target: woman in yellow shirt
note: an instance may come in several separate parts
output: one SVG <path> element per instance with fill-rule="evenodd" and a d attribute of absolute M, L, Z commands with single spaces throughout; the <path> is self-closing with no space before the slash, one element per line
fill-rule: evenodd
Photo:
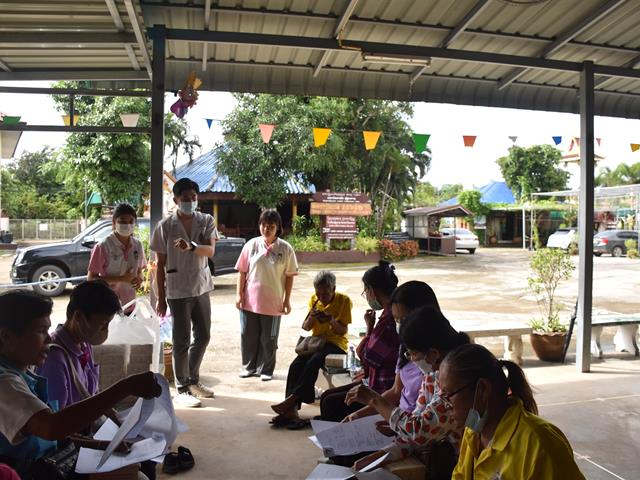
<path fill-rule="evenodd" d="M 575 462 L 572 449 L 567 439 L 557 427 L 537 416 L 538 410 L 530 387 L 521 368 L 514 362 L 499 360 L 484 347 L 474 344 L 468 344 L 451 351 L 443 361 L 440 368 L 441 398 L 450 403 L 456 423 L 466 426 L 457 463 L 451 480 L 493 480 L 504 479 L 533 480 L 585 480 Z"/>
<path fill-rule="evenodd" d="M 310 422 L 299 418 L 298 413 L 302 403 L 313 403 L 315 399 L 315 384 L 320 369 L 324 364 L 326 356 L 330 354 L 345 354 L 348 348 L 347 332 L 348 326 L 351 322 L 351 313 L 352 303 L 348 296 L 336 292 L 336 277 L 331 271 L 319 271 L 314 280 L 315 293 L 309 301 L 309 312 L 303 323 L 302 328 L 307 331 L 311 331 L 313 336 L 319 336 L 325 338 L 326 342 L 322 349 L 310 355 L 298 355 L 290 365 L 287 378 L 286 397 L 284 401 L 271 407 L 278 415 L 272 419 L 271 423 L 275 426 L 284 426 L 293 430 L 306 427 Z"/>

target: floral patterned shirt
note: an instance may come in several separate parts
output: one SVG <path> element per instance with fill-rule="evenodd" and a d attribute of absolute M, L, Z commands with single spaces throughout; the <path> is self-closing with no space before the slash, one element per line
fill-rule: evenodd
<path fill-rule="evenodd" d="M 426 446 L 433 442 L 447 438 L 453 446 L 456 452 L 459 452 L 463 429 L 457 427 L 454 418 L 451 404 L 440 397 L 440 386 L 438 380 L 438 372 L 432 372 L 424 377 L 413 412 L 407 412 L 399 408 L 393 410 L 389 421 L 390 427 L 397 435 L 390 450 L 393 458 L 402 458 L 410 455 L 415 450 Z"/>

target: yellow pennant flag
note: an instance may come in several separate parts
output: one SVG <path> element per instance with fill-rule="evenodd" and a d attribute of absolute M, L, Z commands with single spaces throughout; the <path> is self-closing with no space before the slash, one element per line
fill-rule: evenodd
<path fill-rule="evenodd" d="M 640 149 L 640 144 L 631 143 L 630 146 L 632 152 L 635 152 Z"/>
<path fill-rule="evenodd" d="M 362 131 L 363 135 L 365 144 L 365 150 L 371 150 L 375 148 L 380 136 L 382 132 L 380 131 Z"/>
<path fill-rule="evenodd" d="M 332 130 L 328 128 L 313 128 L 314 144 L 315 147 L 320 147 L 325 145 Z"/>

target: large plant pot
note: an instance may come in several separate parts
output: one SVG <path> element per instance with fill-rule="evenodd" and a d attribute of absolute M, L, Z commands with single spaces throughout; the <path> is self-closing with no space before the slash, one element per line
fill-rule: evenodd
<path fill-rule="evenodd" d="M 168 382 L 172 382 L 174 379 L 174 375 L 172 363 L 172 348 L 164 348 L 163 352 L 164 362 L 164 375 Z"/>
<path fill-rule="evenodd" d="M 561 362 L 563 359 L 563 352 L 565 341 L 567 336 L 567 332 L 541 333 L 535 333 L 535 332 L 530 335 L 531 344 L 536 354 L 540 360 L 551 362 Z"/>

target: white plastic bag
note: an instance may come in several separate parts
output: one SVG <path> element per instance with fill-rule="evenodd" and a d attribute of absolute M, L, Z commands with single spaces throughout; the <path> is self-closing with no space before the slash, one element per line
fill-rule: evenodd
<path fill-rule="evenodd" d="M 160 347 L 161 349 L 159 319 L 146 297 L 138 297 L 122 307 L 125 312 L 130 306 L 135 305 L 133 311 L 128 315 L 116 315 L 109 325 L 109 334 L 105 344 L 136 345 L 153 345 L 153 351 L 151 365 L 151 370 L 157 373 L 159 369 Z"/>

